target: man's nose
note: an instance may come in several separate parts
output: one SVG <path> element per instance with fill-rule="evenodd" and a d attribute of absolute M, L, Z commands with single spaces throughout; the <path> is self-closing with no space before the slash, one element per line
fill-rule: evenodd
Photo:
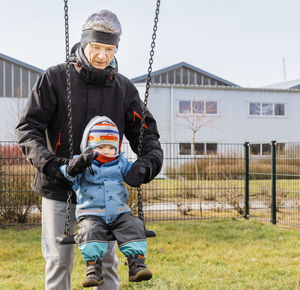
<path fill-rule="evenodd" d="M 99 58 L 105 58 L 106 56 L 106 54 L 105 49 L 100 49 L 97 55 L 98 55 Z"/>

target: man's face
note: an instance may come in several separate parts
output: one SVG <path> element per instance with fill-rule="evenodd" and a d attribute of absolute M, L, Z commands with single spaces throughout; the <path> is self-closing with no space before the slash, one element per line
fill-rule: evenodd
<path fill-rule="evenodd" d="M 107 67 L 110 63 L 113 58 L 115 53 L 117 49 L 115 45 L 111 45 L 102 43 L 95 42 L 91 42 L 86 45 L 84 49 L 84 53 L 87 59 L 91 65 L 97 69 L 103 69 Z"/>

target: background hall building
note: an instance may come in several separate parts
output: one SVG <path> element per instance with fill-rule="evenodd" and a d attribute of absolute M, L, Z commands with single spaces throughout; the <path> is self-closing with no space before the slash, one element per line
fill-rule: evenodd
<path fill-rule="evenodd" d="M 271 140 L 276 140 L 279 145 L 280 150 L 284 150 L 286 142 L 300 141 L 300 133 L 297 126 L 300 121 L 300 116 L 298 110 L 300 106 L 300 79 L 277 84 L 262 88 L 245 88 L 184 62 L 183 62 L 152 72 L 152 83 L 149 94 L 148 107 L 157 120 L 162 143 L 177 143 L 176 155 L 185 156 L 190 156 L 210 154 L 218 154 L 218 144 L 225 143 L 238 143 L 251 142 L 251 153 L 259 155 L 270 154 L 270 148 L 269 144 Z M 0 141 L 16 141 L 14 130 L 26 102 L 28 96 L 36 81 L 43 70 L 20 61 L 0 53 Z M 143 98 L 145 89 L 146 74 L 132 79 Z"/>

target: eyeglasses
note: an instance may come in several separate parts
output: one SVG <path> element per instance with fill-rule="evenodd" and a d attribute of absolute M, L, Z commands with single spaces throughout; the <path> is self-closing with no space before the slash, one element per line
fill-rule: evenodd
<path fill-rule="evenodd" d="M 112 55 L 116 53 L 117 52 L 117 48 L 114 46 L 110 46 L 104 47 L 98 44 L 95 44 L 89 43 L 90 47 L 90 50 L 94 53 L 98 54 L 102 52 L 103 50 L 104 52 L 104 53 L 108 55 Z"/>

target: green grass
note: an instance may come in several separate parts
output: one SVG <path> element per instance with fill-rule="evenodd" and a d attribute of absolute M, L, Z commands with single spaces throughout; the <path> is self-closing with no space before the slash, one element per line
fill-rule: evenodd
<path fill-rule="evenodd" d="M 154 272 L 154 277 L 151 281 L 134 284 L 128 282 L 128 268 L 124 265 L 125 259 L 118 251 L 119 263 L 120 289 L 300 289 L 300 230 L 285 229 L 253 221 L 229 219 L 227 220 L 208 220 L 193 222 L 172 222 L 150 223 L 146 225 L 157 232 L 157 237 L 148 239 L 147 265 Z M 0 289 L 43 289 L 44 269 L 44 261 L 42 257 L 40 245 L 40 228 L 24 230 L 0 230 Z M 80 285 L 85 273 L 85 266 L 78 250 L 76 248 L 74 269 L 72 277 L 72 289 L 83 289 Z"/>

